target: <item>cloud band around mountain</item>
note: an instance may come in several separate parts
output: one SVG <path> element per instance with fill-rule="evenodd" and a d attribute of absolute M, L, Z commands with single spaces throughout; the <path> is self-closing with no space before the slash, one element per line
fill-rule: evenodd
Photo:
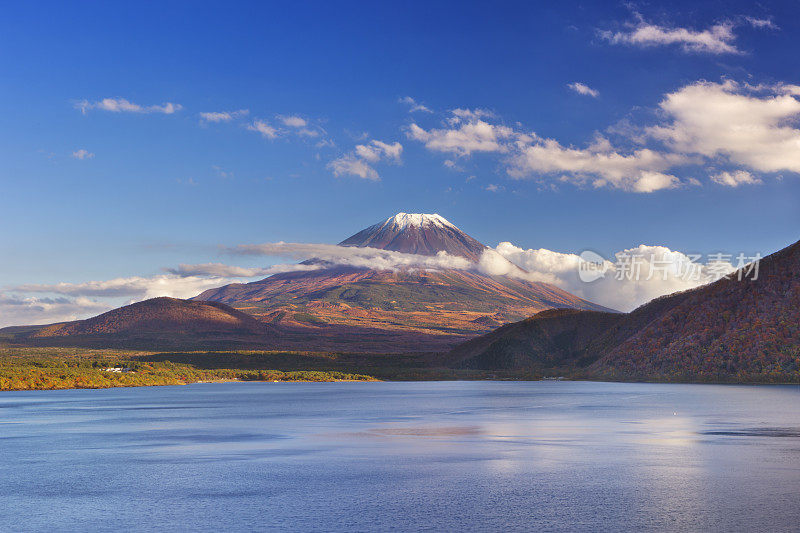
<path fill-rule="evenodd" d="M 448 269 L 471 270 L 489 275 L 506 276 L 532 282 L 549 283 L 586 299 L 614 309 L 628 311 L 654 298 L 677 291 L 693 288 L 715 280 L 709 264 L 695 264 L 689 255 L 661 246 L 641 246 L 620 251 L 613 260 L 630 253 L 642 258 L 642 276 L 619 279 L 615 274 L 615 262 L 607 260 L 608 273 L 605 277 L 591 283 L 583 282 L 578 275 L 581 258 L 578 254 L 556 252 L 545 249 L 524 249 L 507 242 L 486 250 L 477 263 L 442 252 L 434 256 L 411 254 L 367 247 L 363 248 L 324 244 L 279 242 L 228 247 L 224 251 L 233 256 L 287 257 L 295 260 L 318 259 L 319 264 L 285 263 L 264 267 L 250 268 L 220 263 L 182 264 L 175 268 L 165 269 L 167 273 L 148 277 L 138 276 L 80 283 L 32 284 L 7 288 L 0 293 L 0 317 L 7 317 L 0 325 L 39 324 L 87 317 L 115 307 L 113 300 L 123 300 L 128 303 L 159 296 L 190 298 L 205 290 L 234 282 L 266 277 L 277 273 L 311 271 L 336 265 L 350 267 L 397 271 L 405 269 L 436 270 Z M 717 274 L 732 272 L 734 267 L 730 262 L 713 266 Z M 690 279 L 680 274 L 690 263 L 699 275 Z M 646 276 L 652 262 L 658 262 L 659 276 Z"/>

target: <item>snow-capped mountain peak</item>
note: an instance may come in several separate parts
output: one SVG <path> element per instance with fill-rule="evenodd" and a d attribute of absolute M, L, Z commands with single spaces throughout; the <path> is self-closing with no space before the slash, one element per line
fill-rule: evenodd
<path fill-rule="evenodd" d="M 462 231 L 439 214 L 399 213 L 357 233 L 339 244 L 344 246 L 369 247 L 423 255 L 435 255 L 439 252 L 443 251 L 451 255 L 461 256 L 474 261 L 478 260 L 486 247 Z"/>

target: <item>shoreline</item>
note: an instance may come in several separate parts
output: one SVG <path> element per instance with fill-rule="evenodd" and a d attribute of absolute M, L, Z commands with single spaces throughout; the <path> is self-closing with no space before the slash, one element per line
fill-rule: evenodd
<path fill-rule="evenodd" d="M 212 380 L 188 381 L 169 383 L 133 384 L 117 384 L 105 386 L 30 388 L 0 389 L 0 398 L 3 393 L 75 390 L 101 390 L 121 388 L 138 388 L 180 386 L 232 383 L 414 383 L 494 382 L 498 383 L 519 382 L 562 382 L 575 383 L 579 382 L 592 383 L 625 384 L 674 385 L 692 385 L 703 386 L 707 385 L 720 386 L 795 386 L 800 387 L 800 382 L 696 382 L 674 381 L 646 381 L 642 380 L 628 381 L 615 380 L 567 379 L 558 380 L 538 379 L 466 379 L 396 380 L 371 378 L 373 379 L 335 379 L 319 380 L 307 379 L 267 380 L 226 379 Z"/>
<path fill-rule="evenodd" d="M 348 379 L 314 380 L 251 380 L 229 379 L 222 379 L 220 380 L 193 381 L 174 383 L 132 384 L 118 384 L 109 386 L 65 387 L 37 388 L 24 388 L 0 389 L 0 397 L 5 393 L 38 391 L 89 390 L 102 390 L 113 389 L 163 387 L 230 383 L 331 383 L 338 382 L 361 383 L 370 383 L 383 382 L 387 381 L 375 379 L 370 380 Z"/>
<path fill-rule="evenodd" d="M 666 384 L 752 385 L 800 385 L 800 374 L 793 372 L 730 376 L 723 375 L 631 376 L 594 374 L 584 369 L 557 368 L 538 370 L 480 370 L 449 367 L 433 354 L 410 356 L 386 355 L 382 356 L 347 353 L 252 352 L 248 351 L 202 352 L 119 352 L 111 349 L 91 351 L 52 349 L 35 350 L 6 347 L 0 355 L 0 391 L 92 389 L 144 386 L 186 385 L 196 383 L 253 382 L 323 382 L 346 381 L 396 382 L 425 381 L 451 382 L 460 381 L 546 381 L 550 382 L 573 381 Z"/>

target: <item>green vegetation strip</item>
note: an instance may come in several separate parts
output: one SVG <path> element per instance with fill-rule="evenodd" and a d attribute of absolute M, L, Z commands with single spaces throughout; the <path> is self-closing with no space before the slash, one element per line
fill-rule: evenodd
<path fill-rule="evenodd" d="M 202 382 L 233 381 L 307 381 L 320 382 L 343 381 L 376 381 L 371 376 L 335 371 L 300 370 L 294 371 L 240 369 L 199 369 L 191 365 L 175 363 L 170 361 L 152 362 L 124 359 L 98 359 L 64 358 L 33 356 L 0 357 L 0 390 L 39 390 L 174 385 Z"/>

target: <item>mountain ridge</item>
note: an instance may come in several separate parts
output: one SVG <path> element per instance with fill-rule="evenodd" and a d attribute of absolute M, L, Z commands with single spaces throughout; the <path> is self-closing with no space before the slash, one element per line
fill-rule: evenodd
<path fill-rule="evenodd" d="M 133 330 L 141 332 L 180 331 L 188 333 L 202 331 L 232 331 L 265 332 L 264 325 L 248 315 L 219 302 L 195 302 L 188 300 L 165 297 L 157 297 L 117 308 L 87 319 L 44 326 L 32 336 L 37 337 L 63 336 L 89 334 L 115 334 Z"/>

